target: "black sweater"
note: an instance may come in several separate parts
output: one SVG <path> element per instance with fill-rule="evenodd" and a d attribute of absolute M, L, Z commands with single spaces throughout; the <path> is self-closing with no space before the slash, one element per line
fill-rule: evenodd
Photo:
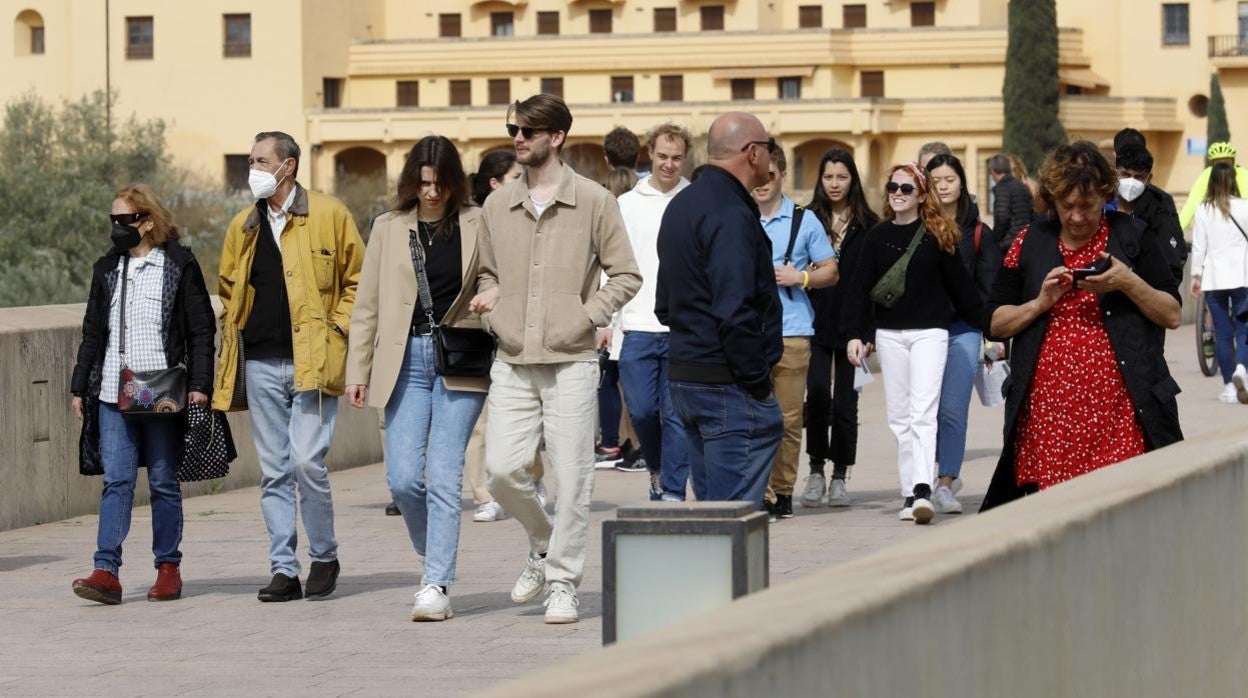
<path fill-rule="evenodd" d="M 842 329 L 847 340 L 873 341 L 876 328 L 895 330 L 947 328 L 953 319 L 952 307 L 958 316 L 973 327 L 980 328 L 983 301 L 958 252 L 948 253 L 942 251 L 930 233 L 923 236 L 907 267 L 904 296 L 891 308 L 875 305 L 870 299 L 870 291 L 884 274 L 905 252 L 918 226 L 918 221 L 907 225 L 898 225 L 890 221 L 878 225 L 869 232 L 846 293 L 843 309 Z M 871 321 L 874 312 L 874 327 Z"/>
<path fill-rule="evenodd" d="M 838 265 L 840 280 L 837 284 L 830 287 L 808 291 L 815 314 L 814 323 L 814 342 L 829 350 L 844 350 L 848 339 L 843 335 L 840 325 L 843 310 L 845 292 L 851 280 L 864 244 L 867 231 L 878 223 L 878 217 L 868 210 L 869 218 L 864 225 L 855 220 L 850 222 L 838 251 Z"/>
<path fill-rule="evenodd" d="M 282 253 L 274 237 L 268 217 L 267 200 L 256 202 L 259 209 L 260 232 L 248 280 L 254 292 L 252 307 L 246 324 L 242 331 L 246 359 L 263 359 L 292 358 L 292 322 L 283 269 Z"/>

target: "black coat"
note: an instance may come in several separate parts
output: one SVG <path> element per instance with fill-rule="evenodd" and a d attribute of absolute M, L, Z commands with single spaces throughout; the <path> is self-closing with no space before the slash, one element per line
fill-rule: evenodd
<path fill-rule="evenodd" d="M 187 390 L 210 394 L 213 384 L 215 317 L 200 267 L 189 249 L 171 240 L 162 248 L 167 257 L 164 269 L 164 292 L 162 302 L 162 331 L 167 363 L 171 366 L 182 363 L 187 367 Z M 96 261 L 83 322 L 82 337 L 71 379 L 71 393 L 83 399 L 83 422 L 80 440 L 80 474 L 102 475 L 103 467 L 100 457 L 98 412 L 103 368 L 109 335 L 109 314 L 111 302 L 120 276 L 118 268 L 123 252 L 115 249 Z M 140 451 L 140 467 L 145 465 Z"/>
<path fill-rule="evenodd" d="M 837 257 L 839 281 L 836 285 L 820 289 L 812 289 L 808 292 L 814 312 L 814 342 L 830 351 L 837 350 L 844 351 L 848 340 L 840 329 L 840 321 L 845 291 L 866 238 L 866 231 L 878 224 L 878 217 L 872 212 L 869 217 L 864 223 L 852 219 L 841 242 Z"/>
<path fill-rule="evenodd" d="M 1100 296 L 1102 319 L 1145 438 L 1147 451 L 1182 441 L 1176 396 L 1181 390 L 1169 371 L 1164 356 L 1165 329 L 1150 321 L 1124 293 L 1114 292 Z M 986 510 L 1022 496 L 1026 492 L 1016 485 L 1014 456 L 1019 414 L 1028 396 L 1031 381 L 1050 318 L 1046 312 L 1013 338 L 1010 362 L 1011 374 L 1002 390 L 1006 398 L 1003 449 L 981 510 Z M 1001 268 L 986 307 L 984 325 L 989 328 L 991 316 L 1000 306 L 1024 304 L 1037 296 L 1046 273 L 1064 263 L 1057 244 L 1061 228 L 1055 221 L 1032 224 L 1024 239 L 1018 269 Z M 1179 299 L 1178 286 L 1155 237 L 1146 233 L 1141 222 L 1120 212 L 1107 212 L 1111 228 L 1106 252 L 1129 266 L 1151 286 Z"/>
<path fill-rule="evenodd" d="M 1028 225 L 1032 221 L 1033 200 L 1031 191 L 1027 184 L 1007 174 L 993 187 L 994 205 L 993 203 L 994 227 L 1002 254 L 1007 252 L 1017 232 Z"/>
<path fill-rule="evenodd" d="M 980 221 L 979 209 L 975 203 L 971 203 L 959 224 L 963 236 L 959 244 L 959 252 L 965 267 L 974 280 L 981 297 L 986 302 L 1002 264 L 1003 254 L 999 247 L 998 239 L 992 228 Z M 978 251 L 976 251 L 975 234 L 977 225 L 980 226 Z"/>
<path fill-rule="evenodd" d="M 1132 215 L 1144 222 L 1147 233 L 1156 237 L 1172 274 L 1176 279 L 1176 283 L 1181 283 L 1184 275 L 1184 268 L 1189 252 L 1172 198 L 1163 191 L 1150 184 L 1133 203 Z"/>

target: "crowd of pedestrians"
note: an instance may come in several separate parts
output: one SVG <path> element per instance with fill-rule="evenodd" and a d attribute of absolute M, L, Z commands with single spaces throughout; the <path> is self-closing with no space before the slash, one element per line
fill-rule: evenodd
<path fill-rule="evenodd" d="M 595 471 L 603 466 L 647 472 L 651 500 L 748 500 L 777 522 L 793 516 L 804 428 L 810 470 L 798 500 L 805 507 L 853 505 L 848 481 L 857 460 L 858 392 L 877 356 L 888 425 L 897 441 L 898 519 L 922 524 L 964 511 L 958 498 L 973 386 L 997 362 L 1006 362 L 1004 448 L 983 505 L 986 509 L 1181 439 L 1174 382 L 1163 359 L 1164 332 L 1179 323 L 1179 290 L 1188 251 L 1173 200 L 1151 182 L 1152 158 L 1140 133 L 1126 128 L 1116 139 L 1114 164 L 1088 141 L 1059 146 L 1033 179 L 1004 153 L 987 163 L 995 184 L 992 226 L 983 221 L 962 162 L 941 142 L 925 144 L 915 160 L 890 167 L 877 213 L 851 152 L 835 148 L 822 155 L 811 201 L 802 206 L 785 195 L 786 155 L 755 115 L 723 113 L 708 127 L 705 163 L 685 179 L 695 139 L 679 122 L 656 123 L 645 135 L 650 172 L 636 172 L 642 141 L 627 128 L 611 131 L 604 148 L 611 174 L 601 184 L 576 173 L 561 156 L 574 120 L 562 99 L 541 93 L 511 105 L 505 124 L 515 150 L 489 153 L 470 177 L 452 140 L 431 134 L 412 146 L 397 182 L 392 209 L 374 219 L 366 246 L 343 203 L 299 186 L 300 146 L 282 131 L 257 133 L 249 158 L 254 205 L 238 213 L 226 232 L 217 285 L 223 310 L 215 322 L 203 275 L 153 190 L 140 184 L 118 192 L 112 208 L 112 249 L 96 264 L 73 381 L 73 407 L 83 420 L 81 472 L 105 476 L 94 572 L 72 585 L 79 596 L 110 605 L 121 601 L 120 568 L 138 467 L 148 466 L 153 505 L 154 601 L 180 597 L 182 420 L 128 410 L 134 379 L 182 368 L 188 405 L 248 411 L 261 470 L 261 507 L 268 532 L 270 583 L 257 593 L 264 603 L 327 597 L 341 574 L 326 460 L 341 396 L 354 408 L 374 407 L 383 414 L 387 485 L 422 569 L 411 619 L 436 622 L 452 618 L 464 478 L 475 502 L 474 522 L 515 519 L 527 534 L 510 599 L 520 605 L 544 596 L 546 623 L 577 622 Z M 1195 213 L 1191 293 L 1205 293 L 1213 312 L 1226 401 L 1248 402 L 1248 206 L 1233 164 L 1215 160 Z M 301 518 L 311 565 L 303 584 L 297 546 Z"/>

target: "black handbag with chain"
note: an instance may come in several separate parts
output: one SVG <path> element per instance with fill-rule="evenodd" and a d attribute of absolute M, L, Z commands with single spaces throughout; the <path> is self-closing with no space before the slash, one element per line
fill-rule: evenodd
<path fill-rule="evenodd" d="M 190 482 L 223 478 L 228 475 L 230 463 L 238 457 L 228 422 L 223 412 L 192 404 L 186 409 L 186 425 L 183 437 L 183 450 L 176 474 L 178 482 Z"/>
<path fill-rule="evenodd" d="M 438 324 L 432 315 L 433 303 L 425 268 L 423 250 L 417 233 L 409 241 L 417 278 L 420 302 L 425 312 L 432 335 L 435 371 L 442 376 L 480 378 L 488 376 L 493 363 L 496 349 L 496 339 L 484 330 L 468 328 L 456 328 Z"/>
<path fill-rule="evenodd" d="M 120 380 L 117 407 L 122 413 L 133 416 L 173 416 L 185 411 L 187 402 L 187 374 L 185 365 L 179 364 L 162 370 L 135 372 L 126 365 L 126 337 L 128 329 L 127 296 L 129 255 L 125 255 L 123 263 L 120 320 L 119 352 L 120 364 Z"/>

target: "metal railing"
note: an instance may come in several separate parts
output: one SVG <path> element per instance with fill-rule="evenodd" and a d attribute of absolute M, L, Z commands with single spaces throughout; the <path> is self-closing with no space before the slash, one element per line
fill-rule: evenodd
<path fill-rule="evenodd" d="M 1248 56 L 1248 34 L 1239 34 L 1235 35 L 1212 35 L 1208 37 L 1208 54 L 1209 58 L 1241 57 Z"/>

